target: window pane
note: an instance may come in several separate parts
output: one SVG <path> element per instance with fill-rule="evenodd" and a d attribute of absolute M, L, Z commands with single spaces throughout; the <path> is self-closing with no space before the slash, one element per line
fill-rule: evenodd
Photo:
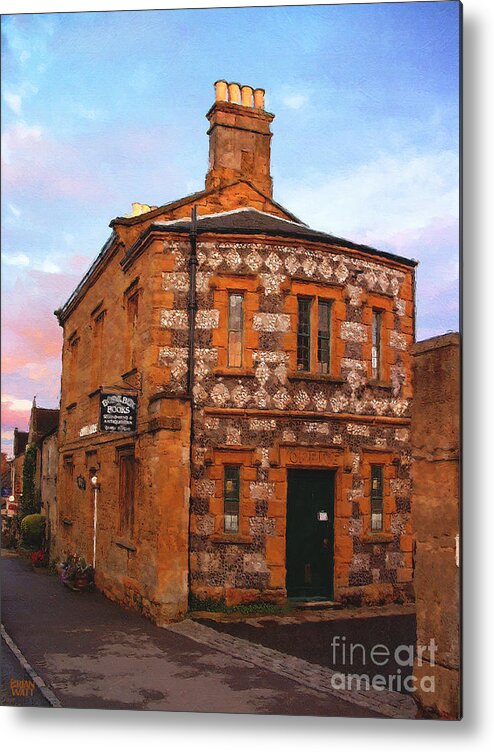
<path fill-rule="evenodd" d="M 240 481 L 240 466 L 225 466 L 224 471 L 224 532 L 238 532 L 239 528 Z"/>
<path fill-rule="evenodd" d="M 230 331 L 228 334 L 228 367 L 241 367 L 242 363 L 242 339 L 241 332 L 237 331 Z"/>
<path fill-rule="evenodd" d="M 297 370 L 302 371 L 310 371 L 310 321 L 311 299 L 298 298 L 298 318 L 297 341 Z"/>
<path fill-rule="evenodd" d="M 319 301 L 318 306 L 318 371 L 321 373 L 330 373 L 330 317 L 331 305 L 330 301 Z"/>
<path fill-rule="evenodd" d="M 372 378 L 376 380 L 380 378 L 381 362 L 381 313 L 378 311 L 373 311 L 372 318 L 372 349 L 371 356 Z"/>
<path fill-rule="evenodd" d="M 229 367 L 242 367 L 242 349 L 243 327 L 243 297 L 241 294 L 233 293 L 229 295 L 228 322 L 228 333 L 227 362 Z"/>
<path fill-rule="evenodd" d="M 371 531 L 379 531 L 383 529 L 383 465 L 371 465 Z"/>

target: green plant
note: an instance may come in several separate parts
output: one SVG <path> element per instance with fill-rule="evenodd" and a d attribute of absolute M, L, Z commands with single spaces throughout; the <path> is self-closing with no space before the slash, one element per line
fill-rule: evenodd
<path fill-rule="evenodd" d="M 20 537 L 20 524 L 18 516 L 7 517 L 4 522 L 2 533 L 2 547 L 10 549 L 17 547 Z"/>
<path fill-rule="evenodd" d="M 287 605 L 280 605 L 275 603 L 263 602 L 262 601 L 248 604 L 240 604 L 233 606 L 226 605 L 224 601 L 211 598 L 200 598 L 191 594 L 189 602 L 189 611 L 203 611 L 230 614 L 251 615 L 266 615 L 270 614 L 275 615 L 287 612 L 291 608 Z"/>
<path fill-rule="evenodd" d="M 75 553 L 73 553 L 68 555 L 64 562 L 62 564 L 62 581 L 72 581 L 79 577 L 87 577 L 89 584 L 94 580 L 94 571 L 92 566 L 88 565 L 84 558 Z"/>
<path fill-rule="evenodd" d="M 21 519 L 29 515 L 39 513 L 40 507 L 38 496 L 35 485 L 36 459 L 37 450 L 35 444 L 31 444 L 26 448 L 23 469 L 23 488 L 20 506 L 19 515 Z"/>
<path fill-rule="evenodd" d="M 24 517 L 21 521 L 20 527 L 22 543 L 27 546 L 33 547 L 37 549 L 41 549 L 43 545 L 46 520 L 45 516 L 40 514 L 32 514 Z"/>

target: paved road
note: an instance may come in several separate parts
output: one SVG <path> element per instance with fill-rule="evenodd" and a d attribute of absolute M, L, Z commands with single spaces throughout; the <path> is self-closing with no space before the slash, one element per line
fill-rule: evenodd
<path fill-rule="evenodd" d="M 1 690 L 0 694 L 2 706 L 37 707 L 50 707 L 50 705 L 40 692 L 29 675 L 23 668 L 16 657 L 2 638 L 1 641 Z"/>
<path fill-rule="evenodd" d="M 204 640 L 169 629 L 160 629 L 135 613 L 127 611 L 97 593 L 75 593 L 62 587 L 55 577 L 34 572 L 28 562 L 18 557 L 2 557 L 2 619 L 7 631 L 30 663 L 65 707 L 244 713 L 362 717 L 383 717 L 378 709 L 349 702 L 334 693 L 318 689 L 313 668 L 304 666 L 289 678 L 283 670 L 284 656 L 271 663 L 270 670 L 255 662 L 252 645 L 247 644 L 247 654 L 241 641 L 228 642 L 226 635 L 215 648 L 212 642 L 221 635 L 215 632 Z"/>
<path fill-rule="evenodd" d="M 201 623 L 223 633 L 246 640 L 339 672 L 390 676 L 395 676 L 393 687 L 399 690 L 398 679 L 403 680 L 412 673 L 412 667 L 401 665 L 409 655 L 408 650 L 403 650 L 399 655 L 400 665 L 394 658 L 396 649 L 400 646 L 414 646 L 416 638 L 416 623 L 414 614 L 360 618 L 345 618 L 340 610 L 338 619 L 315 621 L 277 620 L 265 618 L 246 622 L 221 623 L 201 618 Z M 380 657 L 376 654 L 376 662 L 372 661 L 371 650 L 376 645 L 383 645 L 389 650 L 390 656 L 385 665 L 376 665 L 383 662 L 386 656 Z"/>

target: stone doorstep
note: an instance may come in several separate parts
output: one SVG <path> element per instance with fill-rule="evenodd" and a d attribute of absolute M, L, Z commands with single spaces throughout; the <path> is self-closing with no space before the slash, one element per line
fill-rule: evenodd
<path fill-rule="evenodd" d="M 312 601 L 308 600 L 298 602 L 293 600 L 292 602 L 293 607 L 298 610 L 327 610 L 325 609 L 339 610 L 343 608 L 343 604 L 337 602 L 320 600 L 316 600 Z"/>

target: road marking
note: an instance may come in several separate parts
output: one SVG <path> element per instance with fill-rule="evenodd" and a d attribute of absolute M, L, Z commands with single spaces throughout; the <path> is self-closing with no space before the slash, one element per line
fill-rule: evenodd
<path fill-rule="evenodd" d="M 209 627 L 187 619 L 181 622 L 167 625 L 166 629 L 251 664 L 270 671 L 318 692 L 330 695 L 391 718 L 414 719 L 417 714 L 417 706 L 411 697 L 395 691 L 385 690 L 359 690 L 335 688 L 332 684 L 332 678 L 339 672 L 269 648 L 248 641 L 225 633 L 221 633 Z"/>
<path fill-rule="evenodd" d="M 60 701 L 55 695 L 52 690 L 48 688 L 43 680 L 29 663 L 20 650 L 6 631 L 2 623 L 0 629 L 1 636 L 10 649 L 34 682 L 42 695 L 52 707 L 61 708 L 63 707 Z"/>

